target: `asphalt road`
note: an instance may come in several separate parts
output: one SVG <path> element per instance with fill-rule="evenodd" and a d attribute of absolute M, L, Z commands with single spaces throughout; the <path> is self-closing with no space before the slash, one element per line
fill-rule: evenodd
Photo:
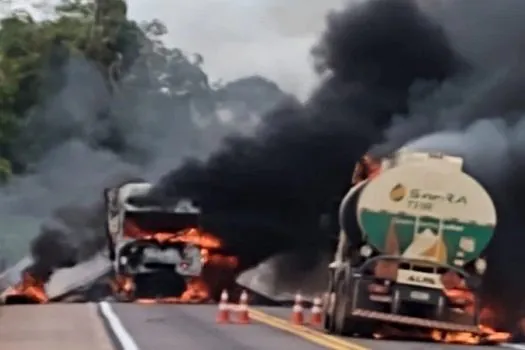
<path fill-rule="evenodd" d="M 426 343 L 360 339 L 331 337 L 319 332 L 301 327 L 291 326 L 289 322 L 290 308 L 252 308 L 252 325 L 216 324 L 217 305 L 166 305 L 114 304 L 103 303 L 99 304 L 56 304 L 32 306 L 0 306 L 0 350 L 115 350 L 170 350 L 177 349 L 182 350 L 229 349 L 267 350 L 299 348 L 303 350 L 318 350 L 322 349 L 349 350 L 383 349 L 396 350 L 474 350 L 485 349 L 489 347 L 447 345 Z"/>
<path fill-rule="evenodd" d="M 479 350 L 496 349 L 502 347 L 473 346 L 465 345 L 443 344 L 438 344 L 429 342 L 405 341 L 379 340 L 374 340 L 344 337 L 336 337 L 351 346 L 357 346 L 361 349 L 380 350 L 437 350 Z M 280 319 L 287 320 L 290 318 L 290 310 L 285 308 L 275 307 L 264 307 L 259 309 L 268 315 L 276 317 Z M 525 350 L 525 345 L 521 349 Z"/>
<path fill-rule="evenodd" d="M 113 350 L 112 343 L 99 316 L 96 304 L 50 304 L 34 306 L 30 305 L 0 306 L 0 350 Z"/>

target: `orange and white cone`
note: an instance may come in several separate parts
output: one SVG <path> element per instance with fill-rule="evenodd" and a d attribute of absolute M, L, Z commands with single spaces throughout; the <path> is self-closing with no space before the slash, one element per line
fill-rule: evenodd
<path fill-rule="evenodd" d="M 316 296 L 313 300 L 313 304 L 311 309 L 311 313 L 310 324 L 314 326 L 320 326 L 322 323 L 322 302 L 321 298 L 317 297 Z"/>
<path fill-rule="evenodd" d="M 302 302 L 302 296 L 298 292 L 295 297 L 295 301 L 294 305 L 292 309 L 291 323 L 298 325 L 303 325 L 304 323 L 304 318 Z"/>
<path fill-rule="evenodd" d="M 238 308 L 238 323 L 241 324 L 249 324 L 250 320 L 248 308 L 248 296 L 247 292 L 243 290 L 241 294 L 239 303 Z"/>
<path fill-rule="evenodd" d="M 223 290 L 218 306 L 218 312 L 216 321 L 221 324 L 230 323 L 230 309 L 228 300 L 229 298 L 228 294 L 226 290 Z"/>

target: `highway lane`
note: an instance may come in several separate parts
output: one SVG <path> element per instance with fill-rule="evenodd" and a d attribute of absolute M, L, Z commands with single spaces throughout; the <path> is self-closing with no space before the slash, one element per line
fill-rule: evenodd
<path fill-rule="evenodd" d="M 335 337 L 348 344 L 355 345 L 372 350 L 427 350 L 425 349 L 433 350 L 485 350 L 498 347 L 477 346 L 446 344 L 439 344 L 427 342 L 407 341 L 379 340 L 352 338 L 350 337 Z M 258 307 L 255 311 L 261 311 L 267 315 L 281 320 L 288 321 L 290 317 L 291 310 L 288 308 L 274 307 Z M 525 350 L 525 346 L 521 346 L 520 349 Z"/>
<path fill-rule="evenodd" d="M 36 306 L 30 305 L 0 306 L 0 350 L 113 350 L 112 343 L 100 319 L 96 304 L 50 304 Z"/>
<path fill-rule="evenodd" d="M 317 349 L 352 350 L 465 350 L 487 350 L 487 346 L 475 346 L 398 341 L 361 339 L 345 337 L 335 337 L 326 335 L 321 332 L 293 326 L 289 323 L 291 309 L 280 307 L 251 307 L 252 325 L 218 325 L 215 321 L 217 305 L 166 305 L 112 304 L 115 315 L 120 319 L 124 327 L 134 340 L 138 350 L 166 350 L 175 345 L 180 349 L 252 349 L 257 350 L 286 349 L 299 346 L 303 350 Z M 523 345 L 519 349 L 525 349 Z M 499 347 L 488 347 L 495 349 Z"/>
<path fill-rule="evenodd" d="M 497 347 L 465 346 L 412 342 L 355 339 L 329 336 L 314 330 L 305 330 L 300 327 L 293 326 L 288 322 L 291 308 L 251 307 L 252 324 L 247 325 L 223 324 L 216 324 L 217 305 L 132 304 L 100 303 L 98 304 L 56 304 L 40 305 L 0 306 L 0 350 L 9 350 L 172 350 L 176 348 L 181 350 L 230 349 L 266 350 L 299 348 L 303 350 L 319 350 L 323 349 L 346 350 L 427 350 L 464 350 L 497 349 Z M 523 345 L 518 349 L 525 349 Z"/>
<path fill-rule="evenodd" d="M 318 350 L 324 348 L 307 340 L 276 328 L 264 324 L 258 323 L 247 325 L 223 324 L 216 324 L 217 305 L 168 305 L 154 304 L 150 305 L 130 304 L 112 304 L 112 308 L 124 327 L 131 336 L 138 349 L 145 350 L 191 349 L 198 350 L 211 349 L 246 350 L 261 350 L 298 348 L 302 350 Z"/>

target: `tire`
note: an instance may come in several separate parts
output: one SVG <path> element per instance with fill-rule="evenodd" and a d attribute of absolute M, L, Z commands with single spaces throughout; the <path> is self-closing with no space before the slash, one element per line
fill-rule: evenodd
<path fill-rule="evenodd" d="M 336 298 L 336 294 L 334 288 L 334 279 L 332 274 L 329 281 L 327 291 L 326 298 L 323 303 L 323 328 L 326 332 L 330 333 L 334 333 L 335 330 L 334 325 L 334 314 Z"/>
<path fill-rule="evenodd" d="M 353 317 L 346 314 L 353 301 L 352 297 L 353 293 L 352 288 L 354 282 L 352 278 L 348 278 L 346 274 L 341 280 L 339 280 L 336 286 L 336 299 L 335 308 L 336 306 L 334 321 L 334 333 L 338 335 L 344 335 L 357 336 L 365 338 L 371 337 L 373 335 L 375 328 L 375 322 L 370 320 Z"/>
<path fill-rule="evenodd" d="M 348 324 L 347 309 L 351 302 L 348 293 L 349 293 L 348 282 L 346 276 L 343 276 L 343 278 L 338 279 L 335 285 L 335 304 L 333 316 L 333 323 L 334 333 L 338 335 L 345 335 L 349 329 Z"/>

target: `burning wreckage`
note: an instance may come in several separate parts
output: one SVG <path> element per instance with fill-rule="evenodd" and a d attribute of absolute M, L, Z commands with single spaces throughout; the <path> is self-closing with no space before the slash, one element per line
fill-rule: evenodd
<path fill-rule="evenodd" d="M 142 204 L 134 199 L 146 194 L 152 188 L 150 183 L 129 183 L 119 187 L 106 190 L 108 251 L 116 274 L 114 289 L 119 299 L 125 301 L 159 299 L 166 301 L 197 302 L 208 301 L 213 293 L 221 290 L 221 287 L 230 287 L 222 281 L 218 282 L 213 274 L 225 269 L 233 272 L 238 263 L 236 258 L 225 254 L 223 244 L 217 237 L 203 231 L 200 225 L 201 210 L 189 199 L 182 199 L 169 206 Z"/>
<path fill-rule="evenodd" d="M 487 192 L 474 178 L 462 171 L 464 161 L 458 157 L 402 150 L 380 161 L 366 155 L 356 167 L 352 187 L 341 202 L 339 211 L 340 233 L 334 261 L 329 266 L 330 276 L 324 311 L 324 327 L 328 332 L 337 334 L 350 333 L 365 336 L 381 336 L 380 325 L 388 325 L 397 332 L 421 330 L 423 336 L 446 342 L 473 343 L 506 341 L 510 334 L 497 332 L 487 326 L 490 311 L 482 308 L 480 297 L 481 280 L 488 264 L 483 254 L 493 235 L 497 221 L 495 205 Z"/>
<path fill-rule="evenodd" d="M 59 270 L 53 273 L 47 283 L 35 277 L 30 271 L 30 263 L 21 273 L 21 281 L 3 292 L 2 298 L 5 303 L 43 303 L 55 300 L 67 300 L 69 295 L 82 294 L 81 299 L 93 294 L 96 300 L 109 295 L 119 301 L 148 303 L 153 302 L 188 302 L 197 303 L 218 300 L 221 290 L 233 287 L 238 262 L 236 257 L 227 254 L 221 240 L 209 233 L 205 232 L 200 225 L 201 211 L 190 199 L 181 199 L 172 205 L 160 205 L 141 202 L 140 197 L 149 191 L 152 185 L 145 182 L 129 182 L 120 186 L 104 190 L 106 213 L 106 226 L 107 250 L 88 261 L 68 269 Z"/>
<path fill-rule="evenodd" d="M 357 164 L 353 177 L 353 185 L 341 202 L 339 210 L 340 233 L 334 261 L 329 265 L 329 283 L 325 294 L 323 326 L 327 332 L 335 334 L 350 334 L 376 338 L 395 336 L 421 337 L 438 341 L 470 344 L 503 342 L 509 340 L 510 334 L 494 330 L 490 321 L 491 310 L 482 307 L 480 295 L 481 281 L 487 267 L 484 251 L 492 239 L 497 221 L 495 206 L 487 191 L 473 178 L 463 171 L 463 159 L 452 156 L 402 150 L 379 161 L 367 155 Z M 171 206 L 148 204 L 135 200 L 148 192 L 152 185 L 142 182 L 130 182 L 118 187 L 105 190 L 107 234 L 107 257 L 101 259 L 109 263 L 100 265 L 97 277 L 105 269 L 110 270 L 112 294 L 119 301 L 153 302 L 203 302 L 217 298 L 221 290 L 235 285 L 237 259 L 225 253 L 222 243 L 217 237 L 203 231 L 199 226 L 200 209 L 189 200 L 180 200 Z M 45 302 L 53 299 L 44 292 L 44 285 L 26 272 L 22 282 L 8 291 L 11 298 L 29 297 L 35 302 Z M 58 272 L 52 278 L 59 279 Z"/>

